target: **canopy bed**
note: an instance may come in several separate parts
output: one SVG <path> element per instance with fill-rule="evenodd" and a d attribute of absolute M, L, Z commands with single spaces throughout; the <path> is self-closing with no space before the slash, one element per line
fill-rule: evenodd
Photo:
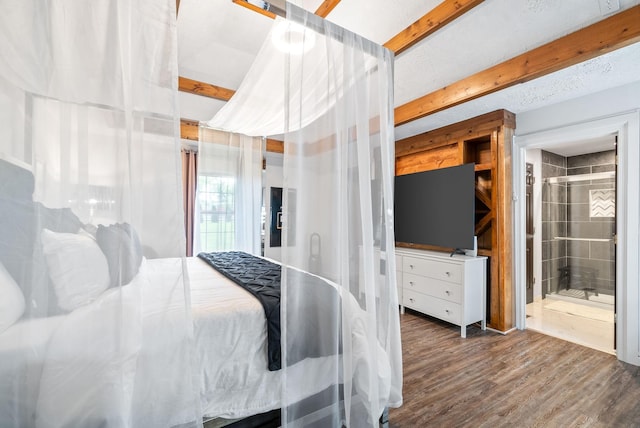
<path fill-rule="evenodd" d="M 285 141 L 283 258 L 275 267 L 281 273 L 279 307 L 280 329 L 271 333 L 261 301 L 197 257 L 186 258 L 178 131 L 175 1 L 47 2 L 32 0 L 10 5 L 0 19 L 4 34 L 0 41 L 0 103 L 3 107 L 0 147 L 0 295 L 7 296 L 0 304 L 0 427 L 147 427 L 202 426 L 203 417 L 240 417 L 282 407 L 282 426 L 375 426 L 384 407 L 401 405 L 401 362 L 393 245 L 392 179 L 393 167 L 392 53 L 292 5 L 287 5 L 287 20 L 278 20 L 273 31 L 284 41 L 301 47 L 270 59 L 280 69 L 280 103 L 271 108 L 278 115 L 258 114 L 270 126 L 251 130 L 229 122 L 243 116 L 232 104 L 208 125 L 249 135 L 283 135 Z M 314 234 L 323 238 L 322 267 L 310 274 L 307 239 Z M 239 106 L 266 105 L 255 90 L 237 91 Z M 269 336 L 280 334 L 279 363 L 269 368 Z M 281 34 L 282 22 L 296 29 Z"/>

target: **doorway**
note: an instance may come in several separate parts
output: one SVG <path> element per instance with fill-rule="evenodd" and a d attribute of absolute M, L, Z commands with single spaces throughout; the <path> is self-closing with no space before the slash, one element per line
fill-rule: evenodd
<path fill-rule="evenodd" d="M 615 293 L 616 324 L 615 335 L 615 355 L 619 360 L 640 366 L 640 314 L 638 303 L 640 299 L 640 265 L 638 256 L 640 243 L 637 238 L 640 234 L 640 193 L 638 186 L 640 179 L 640 170 L 638 166 L 640 151 L 640 110 L 617 115 L 583 121 L 575 120 L 573 124 L 519 134 L 513 140 L 514 226 L 514 287 L 516 328 L 521 329 L 527 328 L 525 288 L 526 281 L 525 230 L 525 167 L 527 150 L 535 149 L 554 150 L 558 147 L 569 148 L 574 147 L 584 149 L 588 147 L 590 152 L 597 152 L 605 149 L 592 146 L 592 142 L 604 138 L 618 136 L 616 183 L 617 197 L 615 201 L 616 220 Z M 541 244 L 534 243 L 534 251 L 541 255 Z M 534 187 L 534 195 L 542 190 L 539 182 Z M 541 266 L 536 269 L 536 278 L 542 278 Z M 534 177 L 541 177 L 541 172 L 534 166 Z M 541 281 L 535 280 L 534 289 L 541 286 Z M 528 129 L 525 121 L 524 129 Z"/>
<path fill-rule="evenodd" d="M 527 170 L 525 180 L 527 199 L 526 241 L 531 241 L 527 248 L 527 273 L 532 275 L 531 284 L 527 286 L 526 327 L 544 333 L 610 353 L 615 353 L 615 333 L 616 247 L 616 135 L 610 135 L 598 142 L 574 148 L 546 147 L 526 151 Z M 534 182 L 540 188 L 535 191 Z"/>

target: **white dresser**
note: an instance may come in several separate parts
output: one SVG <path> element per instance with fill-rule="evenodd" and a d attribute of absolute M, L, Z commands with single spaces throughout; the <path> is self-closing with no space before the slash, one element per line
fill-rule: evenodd
<path fill-rule="evenodd" d="M 466 338 L 466 325 L 481 321 L 481 328 L 486 330 L 486 257 L 475 257 L 430 251 L 400 248 L 396 248 L 396 264 L 398 287 L 398 294 L 402 313 L 406 307 L 451 323 L 461 327 L 461 336 Z"/>

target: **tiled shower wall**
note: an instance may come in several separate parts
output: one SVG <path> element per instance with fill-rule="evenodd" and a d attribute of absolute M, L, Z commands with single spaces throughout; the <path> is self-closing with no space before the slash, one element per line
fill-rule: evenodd
<path fill-rule="evenodd" d="M 615 286 L 615 255 L 612 237 L 615 230 L 615 218 L 611 207 L 607 207 L 607 201 L 614 205 L 615 178 L 599 180 L 592 180 L 564 183 L 542 184 L 542 289 L 544 294 L 557 291 L 560 284 L 560 268 L 570 266 L 573 274 L 583 273 L 587 271 L 593 272 L 597 279 L 597 288 L 600 293 L 612 294 Z M 542 151 L 542 181 L 550 177 L 591 173 L 615 170 L 615 152 L 613 150 L 565 158 L 550 152 Z M 556 237 L 578 238 L 569 240 L 553 239 Z M 603 199 L 604 204 L 597 205 L 597 198 Z"/>
<path fill-rule="evenodd" d="M 567 250 L 567 264 L 579 270 L 582 266 L 592 269 L 597 279 L 597 290 L 605 294 L 613 294 L 615 287 L 615 251 L 613 237 L 615 230 L 615 177 L 605 179 L 571 182 L 567 184 L 567 236 L 581 238 L 583 240 L 568 241 Z M 570 157 L 567 158 L 567 175 L 615 171 L 615 150 Z"/>

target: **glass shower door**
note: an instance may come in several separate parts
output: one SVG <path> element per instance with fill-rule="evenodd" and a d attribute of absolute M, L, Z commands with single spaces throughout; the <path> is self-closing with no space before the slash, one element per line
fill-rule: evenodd
<path fill-rule="evenodd" d="M 550 193 L 566 193 L 557 199 L 567 201 L 561 204 L 547 204 L 546 216 L 550 221 L 548 229 L 549 239 L 548 250 L 550 254 L 548 268 L 549 279 L 546 291 L 549 295 L 581 300 L 613 307 L 615 290 L 615 171 L 609 171 L 548 178 L 546 184 Z"/>

